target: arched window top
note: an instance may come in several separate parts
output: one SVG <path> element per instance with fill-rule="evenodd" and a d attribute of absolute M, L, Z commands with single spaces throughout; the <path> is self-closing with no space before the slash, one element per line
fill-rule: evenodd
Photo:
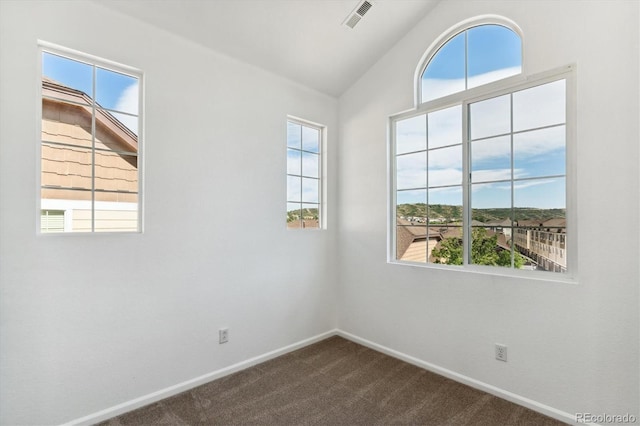
<path fill-rule="evenodd" d="M 448 33 L 442 39 L 428 50 L 421 71 L 419 82 L 419 102 L 423 103 L 522 73 L 522 40 L 518 32 L 505 23 L 480 23 L 476 22 Z"/>

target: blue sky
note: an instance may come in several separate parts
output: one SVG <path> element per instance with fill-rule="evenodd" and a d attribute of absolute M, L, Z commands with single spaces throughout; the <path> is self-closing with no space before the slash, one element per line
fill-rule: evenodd
<path fill-rule="evenodd" d="M 494 25 L 485 25 L 472 28 L 467 31 L 468 43 L 467 49 L 468 75 L 470 77 L 505 68 L 517 67 L 521 65 L 520 44 L 520 39 L 518 35 L 505 27 Z M 465 78 L 465 33 L 463 32 L 454 37 L 436 53 L 422 79 L 452 79 Z"/>
<path fill-rule="evenodd" d="M 455 36 L 438 51 L 431 60 L 422 77 L 422 97 L 423 101 L 434 99 L 446 95 L 462 91 L 466 88 L 474 87 L 512 75 L 519 73 L 521 69 L 521 42 L 519 36 L 508 28 L 496 25 L 482 25 L 470 29 Z M 467 80 L 465 83 L 465 66 Z"/>
<path fill-rule="evenodd" d="M 87 64 L 45 52 L 42 57 L 42 75 L 74 89 L 80 90 L 96 100 L 103 107 L 112 110 L 112 114 L 125 124 L 137 134 L 137 118 L 126 115 L 128 114 L 139 115 L 138 98 L 138 79 L 133 77 L 99 67 L 96 68 L 96 92 L 94 97 L 93 90 L 93 67 Z M 127 113 L 121 115 L 117 112 Z"/>
<path fill-rule="evenodd" d="M 320 177 L 320 130 L 289 121 L 287 121 L 287 173 L 299 176 L 287 176 L 287 201 L 295 201 L 300 202 L 315 203 L 319 202 L 320 196 L 320 182 L 318 178 Z M 287 203 L 287 211 L 300 208 L 300 204 L 294 203 Z M 317 205 L 306 206 L 302 204 L 302 208 L 308 207 L 317 209 Z"/>

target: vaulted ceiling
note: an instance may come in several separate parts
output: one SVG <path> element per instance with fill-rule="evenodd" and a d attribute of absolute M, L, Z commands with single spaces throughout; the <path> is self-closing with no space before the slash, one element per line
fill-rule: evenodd
<path fill-rule="evenodd" d="M 430 12 L 440 0 L 369 0 L 373 5 L 353 29 L 342 24 L 362 0 L 95 0 L 105 6 L 164 29 L 219 52 L 265 69 L 332 96 L 339 96 L 413 27 L 416 23 Z"/>

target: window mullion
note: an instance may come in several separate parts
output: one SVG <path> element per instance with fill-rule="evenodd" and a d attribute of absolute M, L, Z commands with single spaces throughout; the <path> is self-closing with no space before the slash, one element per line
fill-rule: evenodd
<path fill-rule="evenodd" d="M 514 181 L 515 177 L 514 168 L 514 141 L 513 108 L 513 92 L 509 94 L 510 106 L 510 166 L 511 184 L 510 182 L 511 190 L 511 242 L 510 246 L 511 264 L 511 268 L 515 268 L 515 250 L 514 237 L 515 209 L 514 205 L 515 195 L 515 188 Z"/>
<path fill-rule="evenodd" d="M 463 245 L 463 265 L 468 265 L 471 261 L 471 191 L 470 144 L 469 120 L 470 108 L 468 102 L 463 102 L 461 110 L 462 116 L 462 154 L 463 180 L 462 184 L 463 194 L 463 227 L 462 231 Z"/>
<path fill-rule="evenodd" d="M 429 135 L 429 114 L 425 114 L 425 167 L 426 171 L 425 176 L 425 195 L 426 199 L 425 212 L 426 227 L 425 244 L 425 263 L 429 263 L 429 241 L 430 219 L 430 205 L 429 192 L 430 194 L 429 185 Z"/>
<path fill-rule="evenodd" d="M 300 219 L 299 217 L 300 223 L 300 229 L 304 228 L 304 223 L 303 200 L 303 190 L 304 186 L 303 181 L 303 158 L 302 147 L 304 146 L 303 135 L 303 128 L 304 127 L 300 126 Z"/>
<path fill-rule="evenodd" d="M 95 232 L 95 177 L 96 169 L 95 165 L 96 157 L 96 145 L 95 141 L 96 137 L 96 81 L 97 75 L 96 66 L 92 65 L 92 106 L 91 129 L 91 232 Z"/>

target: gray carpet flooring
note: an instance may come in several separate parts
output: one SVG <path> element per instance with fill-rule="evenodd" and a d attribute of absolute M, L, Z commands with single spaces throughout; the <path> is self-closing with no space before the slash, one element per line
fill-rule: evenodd
<path fill-rule="evenodd" d="M 521 425 L 552 426 L 565 424 L 530 410 L 339 337 L 335 336 L 239 372 L 211 382 L 175 396 L 100 423 L 101 426 L 147 425 L 485 425 Z"/>

